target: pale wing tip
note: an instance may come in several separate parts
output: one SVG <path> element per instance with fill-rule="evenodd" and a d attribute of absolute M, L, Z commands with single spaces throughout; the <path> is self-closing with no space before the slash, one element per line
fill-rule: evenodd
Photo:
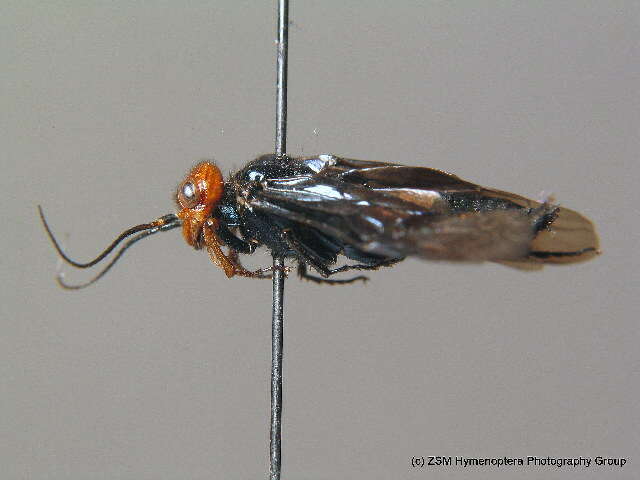
<path fill-rule="evenodd" d="M 531 248 L 528 256 L 521 260 L 497 262 L 507 266 L 523 270 L 540 270 L 544 264 L 554 264 L 558 265 L 578 263 L 588 261 L 602 254 L 599 238 L 594 225 L 588 218 L 570 209 L 561 208 L 558 215 L 549 228 L 538 233 L 531 243 Z"/>

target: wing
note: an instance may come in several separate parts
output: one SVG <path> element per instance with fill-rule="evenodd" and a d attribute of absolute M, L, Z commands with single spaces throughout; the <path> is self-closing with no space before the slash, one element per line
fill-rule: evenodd
<path fill-rule="evenodd" d="M 294 160 L 295 167 L 288 170 L 297 174 L 263 179 L 245 203 L 250 208 L 313 228 L 366 252 L 387 257 L 415 256 L 433 260 L 468 261 L 497 261 L 513 267 L 529 269 L 543 263 L 572 263 L 590 258 L 597 253 L 598 239 L 591 221 L 571 210 L 541 203 L 510 193 L 483 187 L 463 180 L 454 175 L 434 169 L 340 158 L 328 154 Z"/>

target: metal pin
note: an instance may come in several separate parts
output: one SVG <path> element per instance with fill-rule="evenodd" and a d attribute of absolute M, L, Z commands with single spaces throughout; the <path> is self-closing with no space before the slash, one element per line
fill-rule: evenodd
<path fill-rule="evenodd" d="M 284 258 L 273 256 L 273 296 L 272 319 L 272 356 L 271 379 L 271 418 L 270 441 L 270 480 L 280 480 L 281 464 L 281 434 L 282 412 L 282 371 L 283 349 L 283 317 L 284 283 Z M 284 158 L 286 154 L 287 83 L 288 31 L 288 0 L 277 0 L 277 45 L 276 116 L 275 154 L 279 158 Z"/>
<path fill-rule="evenodd" d="M 288 58 L 288 0 L 277 0 L 278 4 L 277 49 L 276 113 L 276 127 L 275 152 L 278 157 L 284 157 L 286 154 L 286 132 L 287 110 L 287 80 Z"/>

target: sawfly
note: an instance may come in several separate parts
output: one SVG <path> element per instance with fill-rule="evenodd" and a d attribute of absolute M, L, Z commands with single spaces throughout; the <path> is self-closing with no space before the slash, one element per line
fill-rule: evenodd
<path fill-rule="evenodd" d="M 293 259 L 300 277 L 320 283 L 337 284 L 367 279 L 360 275 L 345 279 L 332 278 L 336 274 L 349 271 L 373 270 L 396 263 L 409 256 L 427 260 L 459 262 L 494 262 L 525 270 L 539 269 L 545 264 L 569 264 L 588 260 L 599 253 L 599 241 L 593 224 L 579 213 L 547 201 L 539 202 L 511 193 L 477 185 L 441 170 L 382 162 L 354 160 L 327 154 L 301 158 L 278 158 L 272 154 L 259 157 L 225 180 L 219 168 L 213 162 L 202 162 L 196 165 L 179 185 L 175 196 L 178 212 L 126 230 L 94 260 L 84 263 L 74 261 L 63 252 L 47 223 L 40 207 L 40 216 L 51 241 L 62 258 L 74 267 L 87 268 L 98 264 L 126 239 L 112 260 L 89 282 L 79 285 L 66 285 L 59 276 L 60 283 L 68 288 L 81 288 L 98 280 L 132 244 L 154 233 L 181 227 L 184 240 L 194 249 L 206 249 L 212 261 L 229 277 L 270 278 L 273 268 L 249 270 L 242 265 L 239 255 L 249 255 L 263 245 L 275 256 Z"/>

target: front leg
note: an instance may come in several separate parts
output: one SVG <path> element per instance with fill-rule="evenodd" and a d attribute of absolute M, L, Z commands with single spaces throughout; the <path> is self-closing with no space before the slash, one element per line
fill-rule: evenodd
<path fill-rule="evenodd" d="M 211 261 L 223 270 L 228 278 L 230 278 L 236 275 L 251 278 L 271 278 L 269 272 L 273 271 L 273 267 L 259 269 L 255 271 L 251 271 L 246 269 L 239 263 L 237 251 L 230 249 L 230 254 L 226 255 L 222 249 L 222 242 L 216 231 L 217 227 L 217 222 L 213 219 L 208 219 L 203 228 L 204 242 Z"/>
<path fill-rule="evenodd" d="M 229 254 L 225 254 L 222 249 L 223 242 L 217 232 L 218 223 L 213 219 L 209 219 L 203 227 L 204 242 L 212 262 L 223 269 L 228 278 L 230 278 L 236 275 L 249 278 L 262 278 L 267 279 L 272 277 L 271 273 L 274 267 L 267 267 L 252 271 L 245 268 L 241 263 L 238 256 L 238 251 L 229 246 Z M 289 273 L 289 267 L 285 267 L 285 274 Z M 250 248 L 249 252 L 253 252 L 254 248 Z"/>
<path fill-rule="evenodd" d="M 248 271 L 251 275 L 243 275 L 246 276 L 250 276 L 253 278 L 262 278 L 271 279 L 274 268 L 273 266 L 269 267 L 264 267 L 259 269 L 255 271 L 249 271 L 245 269 L 240 260 L 238 252 L 231 248 L 227 256 L 232 263 L 238 268 L 246 272 Z M 282 270 L 286 278 L 292 269 L 288 265 L 283 267 L 278 267 L 278 270 Z"/>

